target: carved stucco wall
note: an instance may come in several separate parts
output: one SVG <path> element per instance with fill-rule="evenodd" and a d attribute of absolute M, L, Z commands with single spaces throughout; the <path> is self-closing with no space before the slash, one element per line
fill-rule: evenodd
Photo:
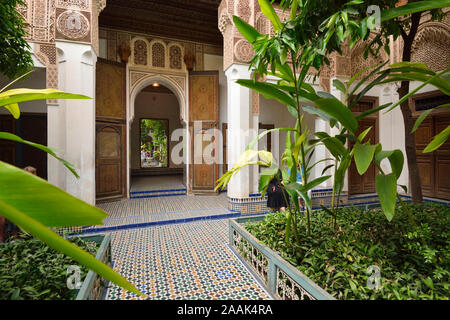
<path fill-rule="evenodd" d="M 37 43 L 34 47 L 34 54 L 47 69 L 46 76 L 46 86 L 50 88 L 58 88 L 58 79 L 57 56 L 55 41 L 60 40 L 89 43 L 92 43 L 95 51 L 98 52 L 98 15 L 102 11 L 106 4 L 106 0 L 24 0 L 26 5 L 19 5 L 18 9 L 25 19 L 27 33 L 25 37 L 27 41 Z"/>
<path fill-rule="evenodd" d="M 433 22 L 431 21 L 423 23 L 419 28 L 414 42 L 412 48 L 412 61 L 418 61 L 423 62 L 434 71 L 440 71 L 450 67 L 450 16 L 448 13 L 446 17 L 442 22 Z"/>
<path fill-rule="evenodd" d="M 120 57 L 117 50 L 119 46 L 128 46 L 131 50 L 131 54 L 128 62 L 129 82 L 128 90 L 130 99 L 130 105 L 133 105 L 133 99 L 143 87 L 143 84 L 150 85 L 154 80 L 166 86 L 174 92 L 180 103 L 180 117 L 183 122 L 186 118 L 187 81 L 188 75 L 188 71 L 185 63 L 183 59 L 186 53 L 192 54 L 195 58 L 194 71 L 200 71 L 204 70 L 204 65 L 203 60 L 204 54 L 222 55 L 222 49 L 217 46 L 178 39 L 171 39 L 150 34 L 146 34 L 106 28 L 99 29 L 99 39 L 106 39 L 106 57 L 108 60 L 120 62 Z M 133 117 L 132 111 L 129 118 Z"/>
<path fill-rule="evenodd" d="M 249 64 L 254 54 L 252 46 L 242 37 L 232 21 L 232 15 L 238 16 L 253 26 L 261 33 L 273 35 L 273 28 L 269 20 L 262 14 L 257 1 L 249 0 L 240 1 L 234 0 L 222 0 L 218 9 L 218 26 L 223 36 L 224 50 L 224 71 L 233 63 Z M 392 63 L 400 61 L 402 46 L 402 42 L 400 38 L 390 44 L 391 52 L 389 56 L 382 48 L 377 56 L 370 55 L 365 60 L 363 54 L 366 42 L 357 43 L 351 51 L 347 43 L 342 46 L 342 54 L 334 53 L 329 56 L 330 64 L 323 67 L 320 73 L 319 81 L 322 88 L 330 92 L 330 82 L 333 77 L 348 78 L 363 68 L 388 60 Z M 445 69 L 450 66 L 450 52 L 449 48 L 450 38 L 450 14 L 441 22 L 426 21 L 430 17 L 423 16 L 412 50 L 412 60 L 425 62 L 430 68 L 436 71 Z M 287 18 L 287 12 L 275 9 L 281 20 Z"/>

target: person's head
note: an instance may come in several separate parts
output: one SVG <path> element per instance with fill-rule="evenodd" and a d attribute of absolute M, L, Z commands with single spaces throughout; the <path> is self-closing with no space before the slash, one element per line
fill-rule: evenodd
<path fill-rule="evenodd" d="M 34 175 L 38 175 L 37 174 L 36 168 L 35 168 L 31 166 L 28 166 L 24 168 L 24 170 Z"/>

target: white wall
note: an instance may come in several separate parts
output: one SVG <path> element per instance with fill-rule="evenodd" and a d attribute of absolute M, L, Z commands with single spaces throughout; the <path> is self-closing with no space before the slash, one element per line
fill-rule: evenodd
<path fill-rule="evenodd" d="M 75 169 L 79 175 L 78 179 L 58 161 L 49 155 L 48 162 L 48 181 L 58 186 L 75 196 L 91 204 L 95 204 L 95 69 L 97 57 L 91 45 L 85 44 L 58 41 L 56 42 L 58 61 L 58 89 L 72 93 L 83 94 L 93 99 L 59 99 L 57 103 L 48 105 L 48 146 L 60 151 L 59 155 L 74 165 Z"/>
<path fill-rule="evenodd" d="M 131 161 L 130 165 L 131 169 L 140 169 L 140 129 L 139 122 L 141 118 L 168 119 L 169 123 L 169 140 L 172 133 L 175 129 L 182 128 L 182 124 L 180 120 L 180 113 L 178 100 L 174 94 L 159 93 L 143 92 L 139 93 L 135 101 L 135 117 L 130 129 L 131 141 Z M 169 167 L 172 168 L 182 168 L 183 164 L 175 165 L 170 158 Z M 170 151 L 178 142 L 171 142 L 169 145 Z"/>
<path fill-rule="evenodd" d="M 275 100 L 266 99 L 260 94 L 260 105 L 259 124 L 267 124 L 274 125 L 275 128 L 290 127 L 295 127 L 295 118 L 291 115 L 287 109 L 288 108 Z M 281 156 L 283 153 L 285 148 L 286 132 L 284 131 L 280 132 L 274 131 L 276 132 L 272 132 L 271 142 L 273 155 L 280 165 Z M 263 150 L 267 144 L 267 135 L 260 141 L 258 146 L 260 150 Z M 261 133 L 264 130 L 260 130 Z"/>

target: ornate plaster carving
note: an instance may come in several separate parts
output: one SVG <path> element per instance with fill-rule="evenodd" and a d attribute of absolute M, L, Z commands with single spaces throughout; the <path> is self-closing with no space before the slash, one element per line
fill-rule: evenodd
<path fill-rule="evenodd" d="M 239 39 L 235 44 L 234 49 L 235 55 L 235 59 L 239 62 L 249 63 L 254 55 L 254 51 L 252 46 L 248 41 L 244 39 Z"/>
<path fill-rule="evenodd" d="M 427 22 L 419 29 L 412 47 L 412 61 L 423 62 L 434 71 L 440 71 L 450 67 L 450 52 L 449 48 L 450 38 L 450 28 L 447 24 L 436 22 Z"/>
<path fill-rule="evenodd" d="M 90 6 L 90 1 L 88 0 L 58 0 L 57 2 L 57 6 L 61 8 L 79 9 L 84 10 L 89 10 Z"/>
<path fill-rule="evenodd" d="M 80 40 L 86 37 L 90 30 L 90 24 L 88 18 L 84 15 L 78 11 L 72 10 L 67 10 L 59 15 L 56 22 L 57 30 L 63 35 L 67 38 L 73 40 Z"/>

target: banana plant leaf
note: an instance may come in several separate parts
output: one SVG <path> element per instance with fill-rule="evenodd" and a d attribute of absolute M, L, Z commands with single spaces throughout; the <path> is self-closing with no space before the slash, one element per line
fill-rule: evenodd
<path fill-rule="evenodd" d="M 3 106 L 15 103 L 30 101 L 38 100 L 53 99 L 92 99 L 84 95 L 67 93 L 59 90 L 50 88 L 46 89 L 37 89 L 19 88 L 5 91 L 0 93 L 0 106 Z"/>
<path fill-rule="evenodd" d="M 381 12 L 381 22 L 387 21 L 395 18 L 403 16 L 407 16 L 413 13 L 418 12 L 434 9 L 450 7 L 450 0 L 427 0 L 423 1 L 411 2 L 391 9 L 385 10 Z"/>
<path fill-rule="evenodd" d="M 11 165 L 0 161 L 0 210 L 0 214 L 24 230 L 53 248 L 63 253 L 97 273 L 97 274 L 138 295 L 142 294 L 130 283 L 124 278 L 102 262 L 60 236 L 48 228 L 48 226 L 56 227 L 61 226 L 77 226 L 97 224 L 102 224 L 102 220 L 107 216 L 105 212 L 72 196 L 42 179 Z"/>
<path fill-rule="evenodd" d="M 17 142 L 22 143 L 41 150 L 51 155 L 62 163 L 70 170 L 75 177 L 79 178 L 79 176 L 75 170 L 74 169 L 73 165 L 67 161 L 57 156 L 54 150 L 51 149 L 44 145 L 25 140 L 13 134 L 6 132 L 0 132 L 0 139 L 8 140 Z"/>

